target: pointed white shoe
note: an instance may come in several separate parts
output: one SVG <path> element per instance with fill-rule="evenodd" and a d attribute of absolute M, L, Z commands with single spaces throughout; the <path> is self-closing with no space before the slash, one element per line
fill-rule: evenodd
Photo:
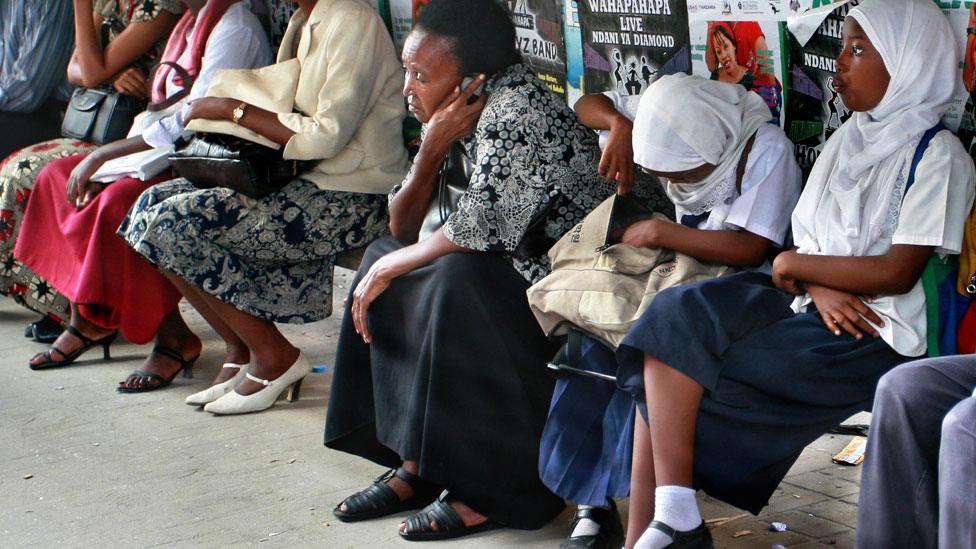
<path fill-rule="evenodd" d="M 290 402 L 297 401 L 302 380 L 310 372 L 310 365 L 303 353 L 300 353 L 294 364 L 278 378 L 270 381 L 258 378 L 249 373 L 245 373 L 246 378 L 266 386 L 257 392 L 247 396 L 231 391 L 204 407 L 205 411 L 218 415 L 242 414 L 264 410 L 274 405 L 281 393 L 290 388 L 287 398 Z"/>
<path fill-rule="evenodd" d="M 202 406 L 214 401 L 234 389 L 244 378 L 250 364 L 224 363 L 222 368 L 235 368 L 239 370 L 233 377 L 221 383 L 212 386 L 199 392 L 192 394 L 185 399 L 185 403 L 189 405 Z"/>

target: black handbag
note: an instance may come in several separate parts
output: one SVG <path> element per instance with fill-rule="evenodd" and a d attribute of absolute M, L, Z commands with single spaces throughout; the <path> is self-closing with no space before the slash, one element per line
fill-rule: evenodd
<path fill-rule="evenodd" d="M 225 187 L 255 199 L 260 199 L 280 189 L 310 167 L 314 165 L 315 161 L 284 160 L 280 151 L 238 137 L 220 134 L 197 133 L 187 144 L 178 148 L 169 158 L 173 171 L 190 181 L 197 188 Z"/>
<path fill-rule="evenodd" d="M 115 91 L 100 89 L 89 89 L 79 88 L 74 91 L 68 103 L 61 130 L 62 136 L 101 145 L 124 138 L 127 134 L 136 115 L 143 111 L 146 105 L 144 101 Z"/>
<path fill-rule="evenodd" d="M 438 174 L 438 183 L 437 188 L 430 200 L 427 212 L 423 220 L 418 237 L 421 241 L 426 239 L 444 224 L 451 213 L 457 209 L 460 198 L 466 192 L 473 170 L 473 164 L 460 143 L 455 142 L 451 147 L 443 165 Z"/>
<path fill-rule="evenodd" d="M 127 134 L 136 116 L 145 109 L 147 101 L 120 93 L 109 87 L 89 89 L 79 88 L 74 91 L 68 103 L 62 123 L 61 132 L 62 136 L 101 145 L 124 138 Z M 121 33 L 122 28 L 120 22 L 112 17 L 102 22 L 101 33 L 101 44 L 109 44 L 110 31 L 113 27 Z"/>

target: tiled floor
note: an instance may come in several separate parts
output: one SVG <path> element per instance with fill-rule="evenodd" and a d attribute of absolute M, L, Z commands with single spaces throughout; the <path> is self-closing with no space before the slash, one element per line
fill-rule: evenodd
<path fill-rule="evenodd" d="M 5 298 L 0 298 L 0 362 L 6 374 L 0 387 L 0 547 L 97 547 L 202 546 L 321 547 L 325 548 L 415 546 L 398 540 L 395 517 L 354 524 L 337 523 L 330 511 L 339 499 L 365 485 L 382 470 L 373 464 L 322 447 L 321 438 L 330 380 L 329 372 L 312 375 L 303 387 L 302 399 L 293 405 L 282 401 L 267 413 L 219 418 L 183 404 L 183 397 L 206 386 L 219 366 L 222 348 L 214 335 L 192 311 L 185 311 L 189 322 L 207 342 L 194 379 L 178 379 L 170 389 L 142 395 L 116 395 L 113 386 L 138 364 L 150 347 L 115 344 L 111 363 L 100 362 L 95 351 L 73 367 L 36 373 L 25 368 L 28 357 L 45 347 L 22 338 L 22 328 L 35 317 Z M 847 443 L 849 436 L 824 436 L 807 449 L 763 513 L 755 517 L 702 495 L 701 506 L 705 519 L 720 519 L 712 530 L 718 548 L 852 547 L 860 468 L 834 465 L 828 458 Z M 436 547 L 557 547 L 573 514 L 570 509 L 545 528 L 534 532 L 501 531 L 452 542 L 437 543 Z M 338 323 L 332 319 L 310 325 L 284 327 L 289 336 L 319 364 L 332 364 Z M 335 310 L 339 312 L 349 273 L 339 275 Z M 785 522 L 788 532 L 769 532 L 771 521 Z"/>

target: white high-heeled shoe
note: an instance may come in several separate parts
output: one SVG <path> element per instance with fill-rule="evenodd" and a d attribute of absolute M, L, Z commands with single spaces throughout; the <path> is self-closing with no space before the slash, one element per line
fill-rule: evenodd
<path fill-rule="evenodd" d="M 310 370 L 310 365 L 303 353 L 300 353 L 294 364 L 275 380 L 267 380 L 256 377 L 249 373 L 245 373 L 246 378 L 266 386 L 257 392 L 246 396 L 235 391 L 231 391 L 204 407 L 205 411 L 218 415 L 242 414 L 264 410 L 274 405 L 280 395 L 286 390 L 290 389 L 287 396 L 288 401 L 293 402 L 298 400 L 301 383 Z"/>
<path fill-rule="evenodd" d="M 186 397 L 185 403 L 189 405 L 202 406 L 214 401 L 227 393 L 232 391 L 244 378 L 248 368 L 249 364 L 228 363 L 223 364 L 222 368 L 235 368 L 239 370 L 232 378 Z"/>

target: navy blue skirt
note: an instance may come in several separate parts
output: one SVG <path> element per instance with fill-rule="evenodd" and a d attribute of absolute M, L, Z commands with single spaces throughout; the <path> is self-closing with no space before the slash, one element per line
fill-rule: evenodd
<path fill-rule="evenodd" d="M 576 504 L 605 505 L 608 497 L 628 497 L 631 468 L 635 403 L 630 394 L 620 390 L 613 382 L 577 375 L 572 375 L 557 382 L 540 444 L 539 461 L 539 475 L 545 485 L 557 495 Z M 616 375 L 616 361 L 611 349 L 589 338 L 583 338 L 579 367 L 587 370 Z"/>
<path fill-rule="evenodd" d="M 662 291 L 630 331 L 617 350 L 618 383 L 644 407 L 643 368 L 644 355 L 652 356 L 691 377 L 705 388 L 695 432 L 694 486 L 730 504 L 758 514 L 805 446 L 856 412 L 870 409 L 878 379 L 895 366 L 910 359 L 895 352 L 883 340 L 868 337 L 859 341 L 847 334 L 837 336 L 827 329 L 817 312 L 794 314 L 790 307 L 792 296 L 774 287 L 769 276 L 751 271 Z"/>

